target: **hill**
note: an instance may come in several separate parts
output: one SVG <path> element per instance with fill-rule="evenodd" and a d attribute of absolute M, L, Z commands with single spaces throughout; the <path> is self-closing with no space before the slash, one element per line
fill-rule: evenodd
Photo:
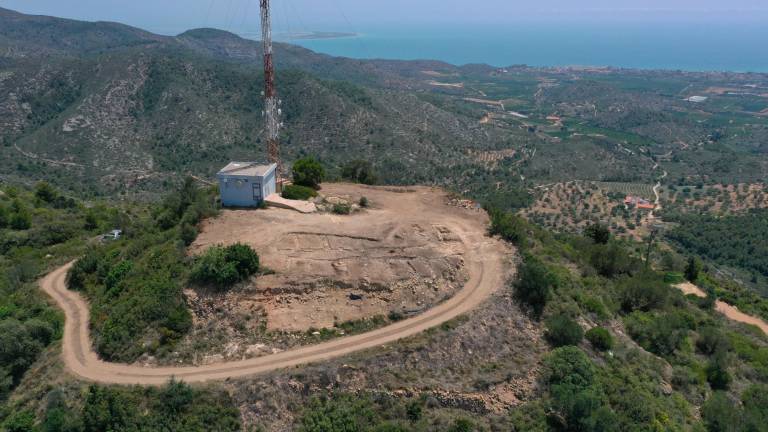
<path fill-rule="evenodd" d="M 482 65 L 455 66 L 433 61 L 359 60 L 326 56 L 296 46 L 277 44 L 276 55 L 285 126 L 282 137 L 284 156 L 288 161 L 306 153 L 318 156 L 333 174 L 349 159 L 371 159 L 383 182 L 439 184 L 476 198 L 519 205 L 529 202 L 519 192 L 521 186 L 550 181 L 586 180 L 652 183 L 660 173 L 652 169 L 657 162 L 670 172 L 671 182 L 752 182 L 768 174 L 765 141 L 768 118 L 758 115 L 768 100 L 750 92 L 712 94 L 706 104 L 687 103 L 682 97 L 695 91 L 711 92 L 726 85 L 768 86 L 765 75 L 512 67 L 500 70 Z M 142 196 L 159 192 L 182 171 L 209 178 L 227 159 L 263 159 L 261 103 L 260 44 L 217 29 L 196 29 L 169 38 L 115 23 L 89 23 L 1 11 L 0 16 L 0 151 L 3 180 L 28 182 L 41 177 L 80 194 Z"/>

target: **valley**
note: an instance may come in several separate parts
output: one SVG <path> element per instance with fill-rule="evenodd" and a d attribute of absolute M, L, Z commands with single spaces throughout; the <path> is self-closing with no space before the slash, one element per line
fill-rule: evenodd
<path fill-rule="evenodd" d="M 261 43 L 208 27 L 166 37 L 121 24 L 27 15 L 0 8 L 0 431 L 59 432 L 186 430 L 335 432 L 496 431 L 763 431 L 768 390 L 768 284 L 765 180 L 768 176 L 768 74 L 640 70 L 606 67 L 457 66 L 437 61 L 364 60 L 326 56 L 284 42 L 274 46 L 282 126 L 279 138 L 287 181 L 283 197 L 309 213 L 262 204 L 252 208 L 227 208 L 215 176 L 228 162 L 266 159 Z M 299 37 L 338 37 L 350 35 L 318 33 Z"/>

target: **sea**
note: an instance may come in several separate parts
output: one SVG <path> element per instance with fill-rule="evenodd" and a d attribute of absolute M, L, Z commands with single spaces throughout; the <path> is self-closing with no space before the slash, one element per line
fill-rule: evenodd
<path fill-rule="evenodd" d="M 457 65 L 480 63 L 500 67 L 522 64 L 533 66 L 608 66 L 628 68 L 702 71 L 768 72 L 768 20 L 755 19 L 744 22 L 716 21 L 604 22 L 519 22 L 502 25 L 405 25 L 369 26 L 352 31 L 356 36 L 332 38 L 304 39 L 284 35 L 283 40 L 326 54 L 361 59 L 438 60 Z M 320 29 L 326 31 L 348 31 L 351 29 Z"/>

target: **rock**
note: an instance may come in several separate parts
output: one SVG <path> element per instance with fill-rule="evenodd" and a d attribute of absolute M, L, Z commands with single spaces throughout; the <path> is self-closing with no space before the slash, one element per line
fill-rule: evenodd
<path fill-rule="evenodd" d="M 202 364 L 204 365 L 208 365 L 223 362 L 224 358 L 224 356 L 220 354 L 217 354 L 213 355 L 207 355 L 203 357 Z"/>
<path fill-rule="evenodd" d="M 352 293 L 349 294 L 349 299 L 353 301 L 358 301 L 363 299 L 363 296 L 358 294 Z"/>
<path fill-rule="evenodd" d="M 327 197 L 326 199 L 325 197 L 325 202 L 334 205 L 340 204 L 347 205 L 349 204 L 348 201 L 338 197 Z"/>
<path fill-rule="evenodd" d="M 254 355 L 258 354 L 263 350 L 267 348 L 268 347 L 264 344 L 253 344 L 255 345 L 250 345 L 246 348 L 246 352 L 245 350 L 246 355 Z"/>

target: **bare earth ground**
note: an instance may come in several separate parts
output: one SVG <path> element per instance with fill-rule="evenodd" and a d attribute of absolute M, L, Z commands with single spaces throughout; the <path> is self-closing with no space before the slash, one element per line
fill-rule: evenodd
<path fill-rule="evenodd" d="M 426 188 L 409 189 L 413 192 L 394 192 L 355 185 L 329 184 L 321 192 L 327 196 L 342 197 L 354 203 L 365 195 L 374 207 L 348 216 L 328 214 L 304 214 L 280 209 L 258 210 L 226 210 L 218 217 L 204 222 L 199 237 L 191 247 L 192 253 L 198 254 L 214 244 L 227 245 L 238 242 L 250 245 L 259 253 L 262 263 L 275 273 L 256 278 L 251 284 L 238 290 L 233 301 L 228 302 L 231 312 L 247 312 L 262 307 L 267 315 L 267 330 L 301 331 L 331 327 L 336 323 L 355 320 L 396 311 L 406 314 L 423 310 L 454 294 L 464 283 L 464 246 L 450 225 L 455 216 L 478 222 L 477 228 L 482 229 L 483 218 L 479 213 L 448 207 L 445 193 Z"/>
<path fill-rule="evenodd" d="M 260 374 L 304 364 L 325 361 L 365 350 L 384 346 L 448 322 L 470 311 L 484 302 L 503 286 L 515 266 L 509 261 L 513 251 L 503 242 L 486 237 L 486 217 L 480 212 L 446 206 L 446 196 L 442 192 L 427 188 L 416 188 L 410 191 L 391 192 L 386 190 L 338 184 L 338 192 L 364 190 L 375 206 L 369 213 L 383 215 L 377 222 L 388 219 L 398 224 L 415 223 L 430 223 L 424 228 L 447 234 L 439 227 L 444 227 L 452 234 L 444 239 L 450 243 L 454 237 L 462 245 L 464 265 L 467 277 L 464 287 L 452 297 L 416 316 L 370 332 L 254 358 L 223 362 L 202 366 L 164 367 L 147 367 L 103 362 L 93 350 L 88 329 L 88 305 L 79 294 L 67 290 L 64 281 L 68 265 L 56 270 L 41 281 L 41 286 L 65 312 L 66 318 L 63 341 L 63 360 L 68 370 L 82 379 L 106 383 L 155 385 L 164 383 L 173 377 L 189 382 L 199 382 Z M 505 321 L 499 321 L 495 315 L 471 326 L 475 328 L 462 343 L 463 347 L 442 347 L 438 352 L 448 360 L 456 360 L 474 352 L 466 346 L 479 347 L 482 332 L 496 332 L 494 323 L 510 322 L 511 314 L 519 317 L 513 327 L 498 329 L 516 336 L 510 340 L 538 340 L 530 337 L 537 332 L 519 312 L 508 305 L 504 307 Z M 342 233 L 346 223 L 357 217 L 366 218 L 364 213 L 356 216 L 311 215 L 324 218 L 332 225 L 324 232 Z M 520 357 L 512 347 L 504 345 L 503 351 L 495 350 L 494 356 L 504 355 L 512 361 L 530 364 L 526 356 Z M 277 226 L 284 218 L 271 220 L 275 226 L 267 233 L 295 231 Z M 436 377 L 448 379 L 442 370 Z M 508 302 L 506 294 L 500 306 Z M 495 303 L 486 303 L 484 307 L 493 307 Z M 428 369 L 432 365 L 420 365 Z M 464 348 L 464 353 L 455 348 Z"/>
<path fill-rule="evenodd" d="M 740 311 L 736 307 L 719 300 L 715 304 L 716 310 L 731 320 L 748 324 L 753 325 L 761 329 L 764 333 L 768 335 L 768 323 L 761 319 L 753 316 L 748 315 Z M 697 286 L 689 282 L 686 282 L 674 285 L 685 294 L 687 295 L 691 294 L 702 298 L 706 297 L 706 293 Z"/>

